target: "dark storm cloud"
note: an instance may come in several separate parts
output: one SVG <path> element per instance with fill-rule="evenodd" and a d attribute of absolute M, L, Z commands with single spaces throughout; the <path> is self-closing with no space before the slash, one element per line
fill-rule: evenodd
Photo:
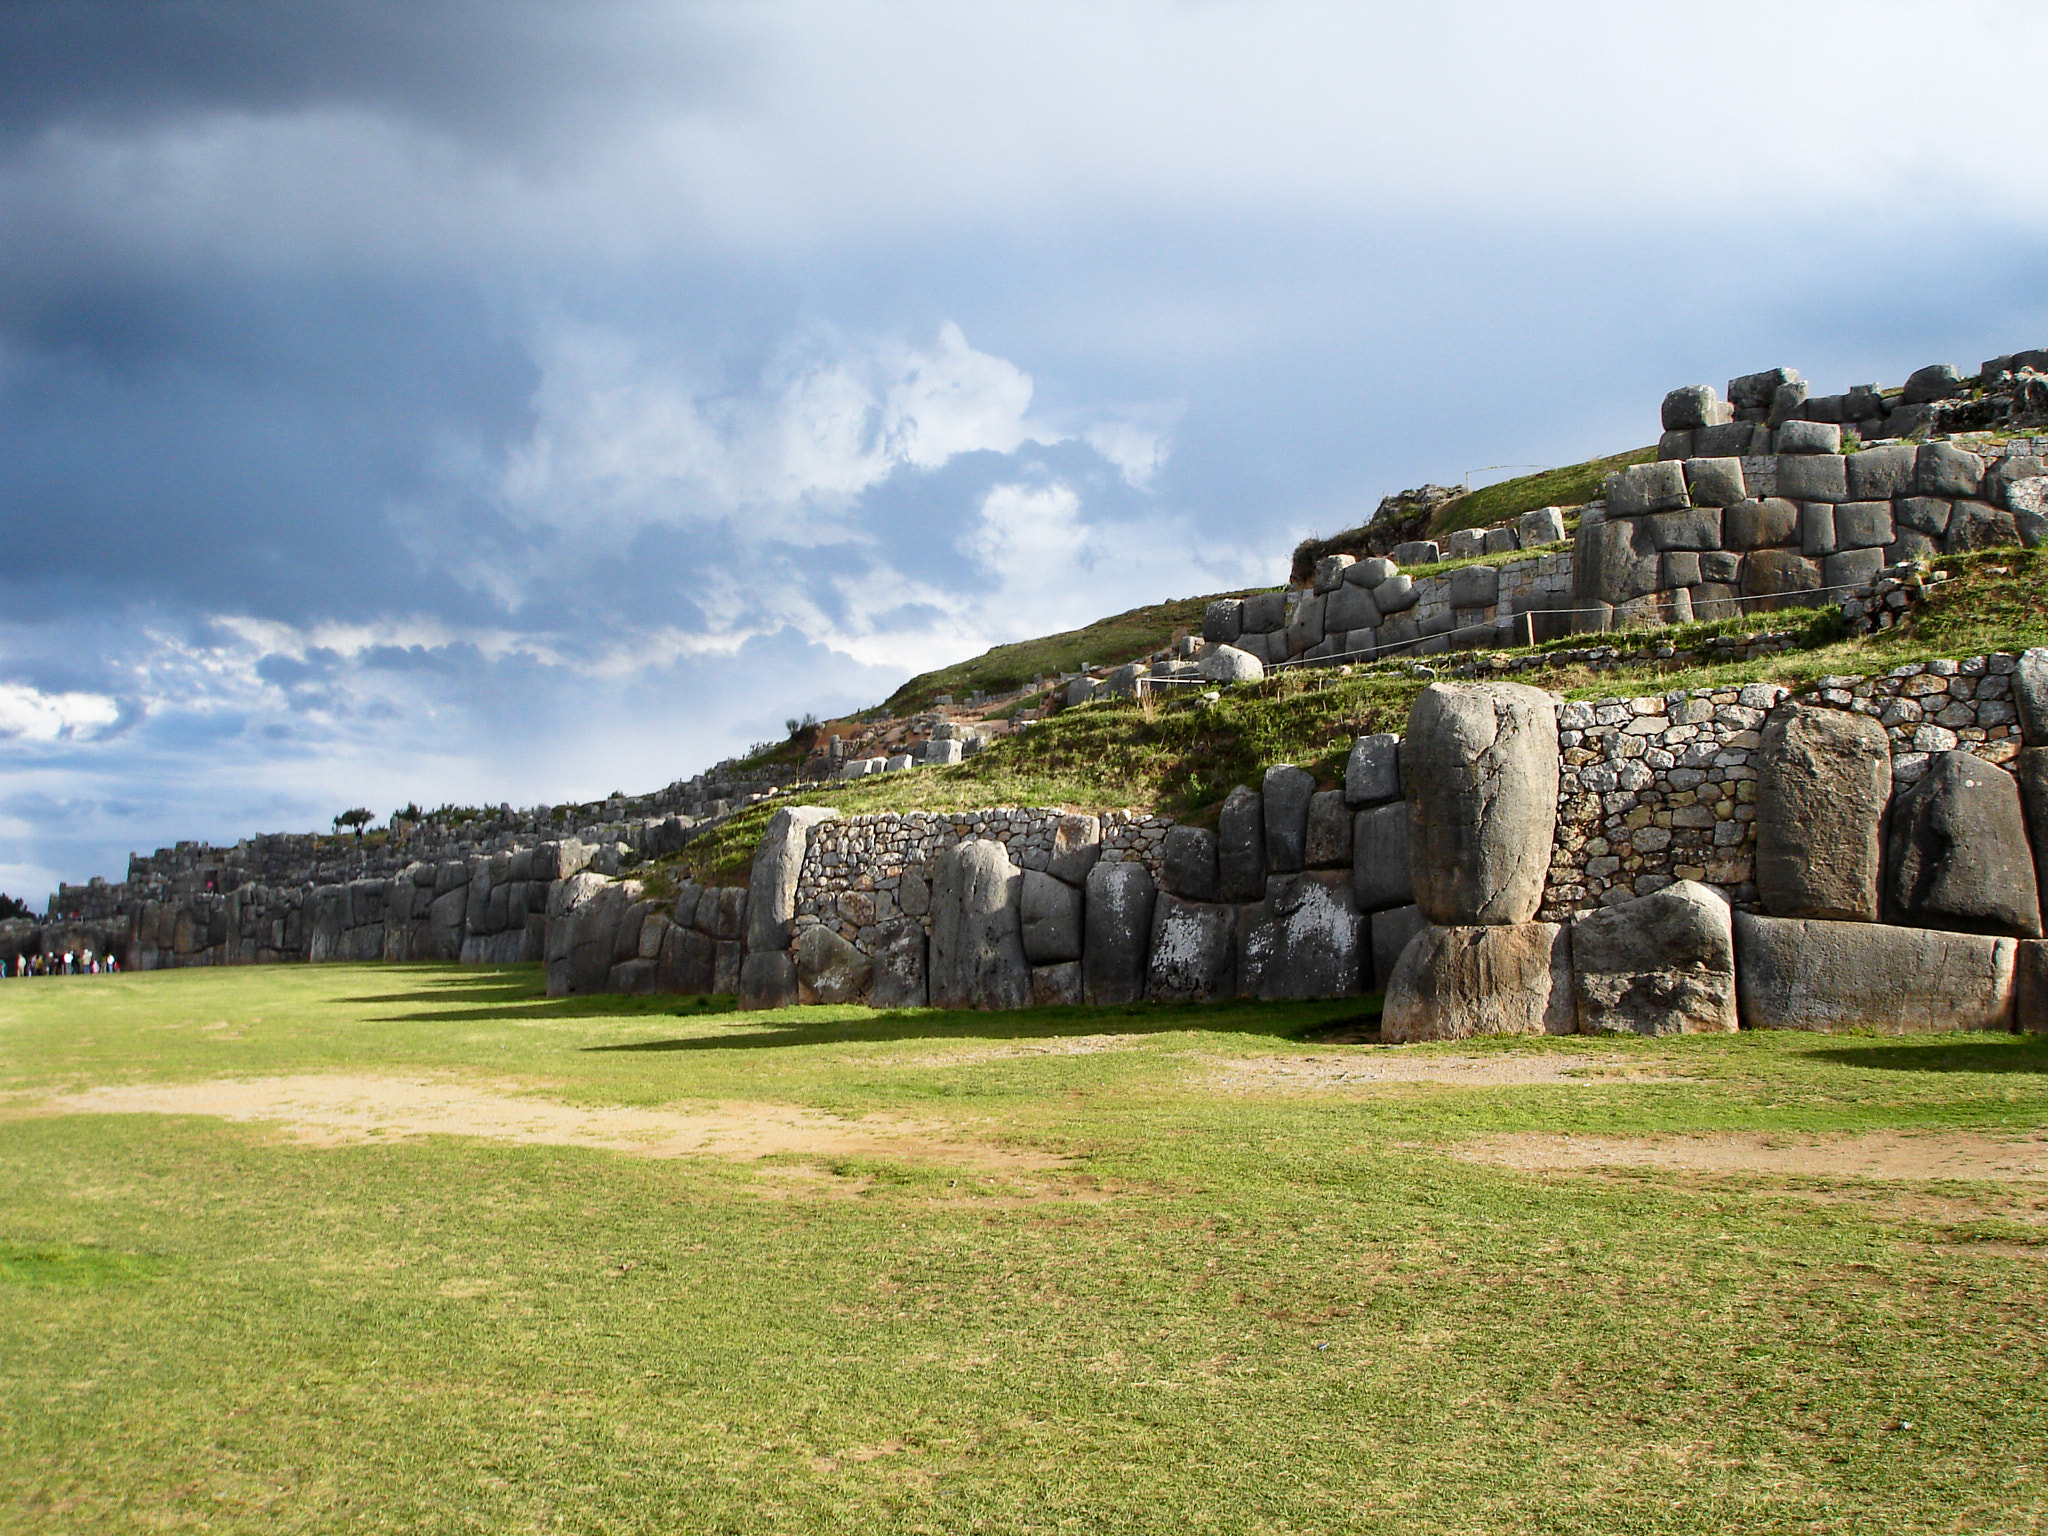
<path fill-rule="evenodd" d="M 387 113 L 502 145 L 538 143 L 565 113 L 608 116 L 651 95 L 696 97 L 715 94 L 743 56 L 728 35 L 693 22 L 690 7 L 534 0 L 85 0 L 15 0 L 0 10 L 0 130 L 19 136 L 63 124 L 122 129 L 191 113 L 226 111 L 268 113 L 346 106 Z"/>

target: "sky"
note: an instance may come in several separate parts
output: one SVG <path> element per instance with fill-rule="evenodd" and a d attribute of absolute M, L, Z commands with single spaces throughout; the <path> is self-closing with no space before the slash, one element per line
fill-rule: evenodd
<path fill-rule="evenodd" d="M 0 16 L 0 889 L 34 900 L 170 841 L 325 828 L 346 807 L 574 801 L 653 789 L 783 733 L 786 719 L 871 705 L 915 672 L 1156 600 L 1281 581 L 1294 542 L 1361 522 L 1388 492 L 1501 464 L 1561 464 L 1654 441 L 1665 390 L 1787 364 L 1825 392 L 2048 343 L 2048 160 L 2022 143 L 2048 30 L 2039 0 L 1827 0 L 1714 7 L 1187 0 L 714 0 L 11 0 Z"/>

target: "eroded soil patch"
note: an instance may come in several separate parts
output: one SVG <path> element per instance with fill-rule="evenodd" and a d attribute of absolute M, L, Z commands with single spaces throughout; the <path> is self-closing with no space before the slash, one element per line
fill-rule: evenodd
<path fill-rule="evenodd" d="M 1641 1070 L 1625 1057 L 1576 1054 L 1496 1053 L 1466 1056 L 1418 1056 L 1392 1048 L 1370 1048 L 1354 1052 L 1323 1052 L 1302 1057 L 1201 1058 L 1209 1084 L 1228 1090 L 1247 1091 L 1367 1086 L 1380 1083 L 1436 1083 L 1474 1087 L 1534 1085 L 1588 1085 L 1608 1082 L 1669 1080 L 1665 1073 Z"/>
<path fill-rule="evenodd" d="M 1838 1179 L 2048 1183 L 2048 1135 L 2005 1136 L 1968 1132 L 1878 1132 L 1819 1136 L 1747 1132 L 1629 1137 L 1547 1132 L 1504 1133 L 1467 1139 L 1439 1149 L 1457 1158 L 1530 1172 L 1567 1172 L 1617 1167 L 1653 1167 L 1702 1173 Z"/>
<path fill-rule="evenodd" d="M 301 1144 L 331 1148 L 442 1133 L 508 1142 L 593 1148 L 652 1158 L 707 1156 L 742 1161 L 783 1154 L 835 1158 L 871 1156 L 1007 1169 L 1043 1169 L 1061 1166 L 1065 1159 L 962 1139 L 944 1128 L 878 1115 L 849 1119 L 784 1105 L 727 1101 L 706 1109 L 583 1107 L 517 1093 L 510 1084 L 477 1084 L 442 1078 L 306 1074 L 192 1083 L 95 1087 L 13 1106 L 11 1114 L 151 1114 L 210 1115 L 233 1121 L 273 1123 Z"/>

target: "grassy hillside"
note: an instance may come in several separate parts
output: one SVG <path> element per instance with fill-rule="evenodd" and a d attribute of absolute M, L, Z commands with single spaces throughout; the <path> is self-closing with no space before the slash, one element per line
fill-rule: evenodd
<path fill-rule="evenodd" d="M 1137 608 L 1096 622 L 1080 629 L 994 647 L 977 658 L 912 677 L 887 700 L 883 710 L 892 715 L 904 715 L 929 706 L 936 695 L 943 693 L 962 700 L 976 688 L 994 694 L 1026 686 L 1034 675 L 1050 676 L 1079 669 L 1083 663 L 1112 666 L 1142 657 L 1170 643 L 1177 632 L 1200 632 L 1205 606 L 1218 597 L 1251 595 L 1248 591 L 1214 594 Z"/>
<path fill-rule="evenodd" d="M 1475 490 L 1444 504 L 1430 523 L 1431 538 L 1466 528 L 1499 526 L 1525 513 L 1547 506 L 1577 506 L 1597 498 L 1606 476 L 1628 466 L 1655 460 L 1655 446 L 1514 478 Z"/>
<path fill-rule="evenodd" d="M 1440 537 L 1462 528 L 1498 526 L 1526 512 L 1548 506 L 1576 507 L 1596 498 L 1607 475 L 1627 465 L 1654 460 L 1656 448 L 1645 448 L 1512 479 L 1452 498 L 1428 514 L 1423 506 L 1410 506 L 1397 515 L 1385 509 L 1370 522 L 1330 536 L 1303 540 L 1292 553 L 1291 579 L 1297 583 L 1307 581 L 1317 561 L 1330 553 L 1361 555 L 1373 541 L 1383 550 L 1402 540 Z"/>
<path fill-rule="evenodd" d="M 1057 805 L 1075 809 L 1155 809 L 1199 823 L 1210 821 L 1233 785 L 1256 782 L 1266 765 L 1287 760 L 1312 770 L 1326 787 L 1338 784 L 1351 738 L 1359 733 L 1404 729 L 1408 707 L 1432 675 L 1411 673 L 1404 661 L 1351 669 L 1296 669 L 1228 691 L 1216 704 L 1203 705 L 1193 693 L 1160 702 L 1100 701 L 1058 714 L 960 764 L 806 788 L 801 799 L 854 814 L 882 810 L 949 810 L 1001 804 Z M 1716 635 L 1799 630 L 1806 648 L 1766 659 L 1699 666 L 1660 661 L 1602 670 L 1563 661 L 1515 678 L 1572 697 L 1599 697 L 1755 680 L 1796 682 L 1832 673 L 1869 673 L 1911 660 L 2048 644 L 2048 551 L 2005 550 L 1946 558 L 1938 564 L 1959 578 L 1936 589 L 1911 624 L 1864 639 L 1845 640 L 1833 610 L 1797 610 L 1701 623 L 1653 632 L 1681 649 Z M 691 846 L 677 863 L 681 871 L 716 882 L 741 881 L 772 806 L 755 807 Z M 1576 636 L 1535 649 L 1548 653 L 1582 650 L 1602 637 Z M 1455 668 L 1470 656 L 1425 657 L 1430 669 Z"/>
<path fill-rule="evenodd" d="M 541 997 L 538 969 L 331 965 L 197 970 L 0 986 L 0 1360 L 0 1528 L 41 1534 L 560 1531 L 780 1536 L 1000 1532 L 1632 1533 L 2038 1531 L 2048 1514 L 2037 1449 L 2048 1442 L 2048 1250 L 2039 1185 L 2012 1181 L 2048 1129 L 2048 1040 L 2014 1035 L 1501 1040 L 1399 1048 L 1321 1043 L 1361 1002 L 943 1015 L 816 1008 L 734 1016 L 709 999 Z"/>

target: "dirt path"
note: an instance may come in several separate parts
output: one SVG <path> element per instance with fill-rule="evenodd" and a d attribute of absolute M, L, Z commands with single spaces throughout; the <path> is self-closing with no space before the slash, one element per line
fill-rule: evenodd
<path fill-rule="evenodd" d="M 1384 1083 L 1440 1083 L 1460 1086 L 1591 1085 L 1621 1081 L 1664 1081 L 1666 1074 L 1642 1070 L 1622 1056 L 1505 1053 L 1463 1056 L 1417 1056 L 1383 1047 L 1351 1052 L 1324 1052 L 1304 1057 L 1201 1058 L 1213 1085 L 1241 1091 L 1356 1086 Z"/>
<path fill-rule="evenodd" d="M 868 1155 L 999 1169 L 1051 1168 L 1063 1159 L 962 1140 L 940 1128 L 879 1115 L 850 1119 L 779 1105 L 728 1101 L 702 1110 L 577 1106 L 518 1093 L 514 1084 L 473 1084 L 450 1078 L 306 1074 L 179 1084 L 100 1087 L 9 1106 L 8 1114 L 204 1114 L 239 1122 L 274 1122 L 300 1143 L 327 1148 L 434 1134 L 462 1135 L 506 1142 L 595 1148 L 651 1158 L 708 1156 L 739 1160 L 789 1153 L 825 1157 Z"/>
<path fill-rule="evenodd" d="M 2048 1182 L 2048 1135 L 1996 1135 L 1966 1132 L 1882 1132 L 1810 1136 L 1745 1132 L 1637 1137 L 1575 1135 L 1570 1133 L 1502 1133 L 1458 1142 L 1441 1149 L 1461 1159 L 1533 1172 L 1568 1172 L 1621 1166 L 1666 1168 L 1693 1172 L 1913 1181 Z"/>

